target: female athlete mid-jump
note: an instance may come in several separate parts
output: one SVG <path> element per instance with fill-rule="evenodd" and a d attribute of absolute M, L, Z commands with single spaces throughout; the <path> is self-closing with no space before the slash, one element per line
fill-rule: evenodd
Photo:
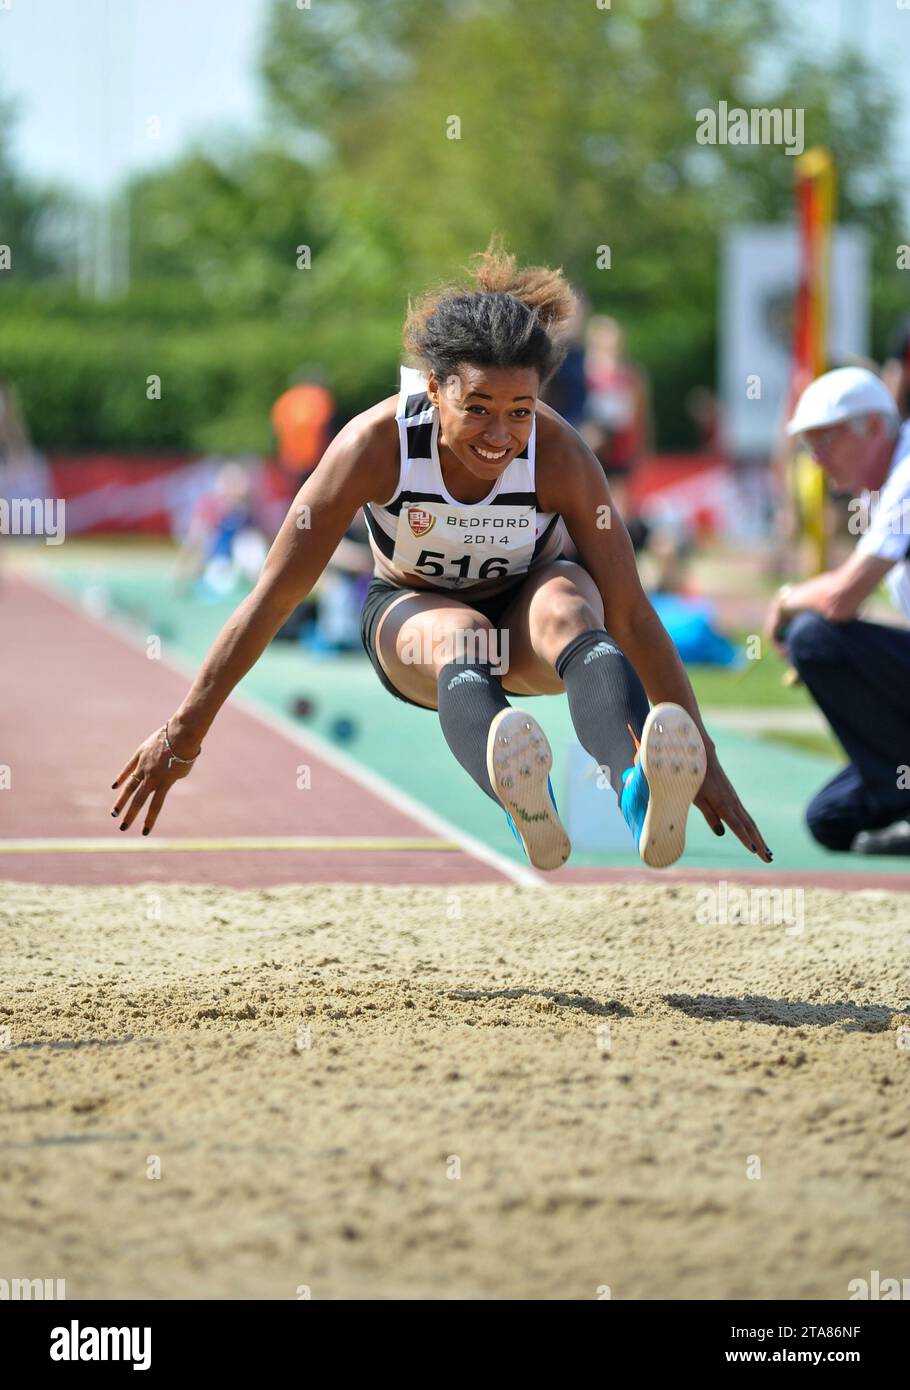
<path fill-rule="evenodd" d="M 571 852 L 550 788 L 551 749 L 538 722 L 508 699 L 566 693 L 577 737 L 608 777 L 645 863 L 665 867 L 682 854 L 688 810 L 693 800 L 717 835 L 726 823 L 747 847 L 769 863 L 772 855 L 720 766 L 677 652 L 641 587 L 627 530 L 614 510 L 603 470 L 578 433 L 538 397 L 563 356 L 560 331 L 572 317 L 575 299 L 561 272 L 535 266 L 521 270 L 495 241 L 481 258 L 471 286 L 439 289 L 408 310 L 404 345 L 416 368 L 402 369 L 401 390 L 347 423 L 302 487 L 268 555 L 259 581 L 220 632 L 183 704 L 132 754 L 113 786 L 121 791 L 112 812 L 127 830 L 147 802 L 143 833 L 150 833 L 171 785 L 189 773 L 219 708 L 318 579 L 361 506 L 376 564 L 362 614 L 363 643 L 381 682 L 396 698 L 436 712 L 454 756 L 484 792 L 502 806 L 533 865 L 556 869 Z M 573 561 L 561 555 L 569 534 L 579 557 Z"/>

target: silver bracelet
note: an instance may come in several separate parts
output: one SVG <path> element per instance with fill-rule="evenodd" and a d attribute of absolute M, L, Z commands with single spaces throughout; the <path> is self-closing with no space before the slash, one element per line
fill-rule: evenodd
<path fill-rule="evenodd" d="M 175 762 L 187 765 L 194 763 L 199 756 L 198 752 L 193 758 L 186 759 L 181 757 L 175 753 L 169 740 L 168 727 L 169 720 L 165 725 L 164 730 L 164 736 L 166 745 L 170 755 L 168 763 L 168 770 Z"/>

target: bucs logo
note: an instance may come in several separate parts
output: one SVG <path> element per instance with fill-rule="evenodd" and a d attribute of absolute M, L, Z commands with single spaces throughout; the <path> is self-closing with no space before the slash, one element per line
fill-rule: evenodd
<path fill-rule="evenodd" d="M 424 509 L 417 507 L 409 507 L 407 514 L 408 522 L 414 536 L 419 538 L 429 533 L 435 525 L 436 517 Z"/>

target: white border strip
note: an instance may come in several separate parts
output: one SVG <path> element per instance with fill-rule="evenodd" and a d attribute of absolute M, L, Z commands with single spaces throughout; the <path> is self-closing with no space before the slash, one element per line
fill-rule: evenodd
<path fill-rule="evenodd" d="M 235 689 L 228 698 L 239 708 L 296 745 L 316 754 L 336 770 L 398 810 L 424 825 L 442 838 L 455 841 L 471 856 L 495 869 L 509 879 L 523 886 L 551 887 L 532 867 L 515 863 L 466 832 L 345 754 L 329 742 L 311 731 L 305 733 L 288 718 L 263 706 L 256 698 Z M 16 573 L 19 578 L 110 635 L 118 637 L 128 646 L 145 654 L 143 641 L 129 625 L 114 615 L 102 619 L 91 613 L 67 591 L 63 590 L 45 575 L 19 569 Z M 199 669 L 179 658 L 162 656 L 159 662 L 192 683 Z"/>
<path fill-rule="evenodd" d="M 162 852 L 219 851 L 302 851 L 337 852 L 366 851 L 414 851 L 461 852 L 461 847 L 455 841 L 409 837 L 293 837 L 159 838 L 151 842 L 143 838 L 108 837 L 0 839 L 0 854 L 89 852 L 102 853 L 129 851 L 147 853 Z"/>

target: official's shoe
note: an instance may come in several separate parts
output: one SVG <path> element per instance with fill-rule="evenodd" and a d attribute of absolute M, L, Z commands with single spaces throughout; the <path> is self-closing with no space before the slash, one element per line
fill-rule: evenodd
<path fill-rule="evenodd" d="M 850 848 L 854 852 L 863 854 L 892 855 L 910 855 L 910 820 L 899 820 L 882 829 L 858 832 Z"/>

